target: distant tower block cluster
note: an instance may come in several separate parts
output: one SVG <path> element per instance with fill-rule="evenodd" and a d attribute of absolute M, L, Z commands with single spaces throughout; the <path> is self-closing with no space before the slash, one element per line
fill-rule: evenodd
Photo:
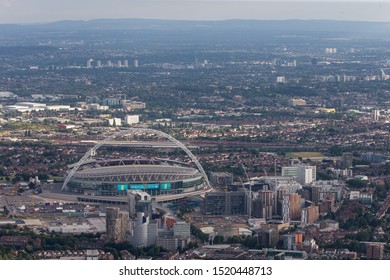
<path fill-rule="evenodd" d="M 93 59 L 89 59 L 87 62 L 86 68 L 87 67 L 88 68 L 92 68 L 92 65 Z"/>
<path fill-rule="evenodd" d="M 277 83 L 286 83 L 286 78 L 283 76 L 278 76 L 276 80 Z"/>
<path fill-rule="evenodd" d="M 333 54 L 337 53 L 337 48 L 325 48 L 325 54 Z"/>
<path fill-rule="evenodd" d="M 373 110 L 372 113 L 372 119 L 375 121 L 379 121 L 380 117 L 380 111 L 378 110 Z"/>
<path fill-rule="evenodd" d="M 107 67 L 118 68 L 129 68 L 129 63 L 128 59 L 123 60 L 115 60 L 117 61 L 108 60 L 105 62 L 101 60 L 96 60 L 96 63 L 94 63 L 94 59 L 88 59 L 86 63 L 86 68 L 103 68 Z M 138 60 L 134 60 L 134 66 L 135 68 L 139 67 Z"/>
<path fill-rule="evenodd" d="M 380 74 L 381 80 L 388 80 L 390 77 L 390 75 L 387 75 L 383 69 L 380 69 Z"/>

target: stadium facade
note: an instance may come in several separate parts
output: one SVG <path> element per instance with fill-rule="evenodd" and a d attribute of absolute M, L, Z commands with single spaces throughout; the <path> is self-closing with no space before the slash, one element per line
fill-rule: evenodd
<path fill-rule="evenodd" d="M 185 195 L 202 190 L 206 188 L 202 174 L 196 169 L 185 163 L 166 159 L 149 159 L 129 158 L 127 159 L 95 160 L 90 160 L 82 164 L 73 175 L 67 185 L 67 191 L 73 193 L 84 196 L 97 197 L 125 197 L 128 190 L 138 190 L 145 191 L 153 197 L 172 196 L 183 194 Z"/>

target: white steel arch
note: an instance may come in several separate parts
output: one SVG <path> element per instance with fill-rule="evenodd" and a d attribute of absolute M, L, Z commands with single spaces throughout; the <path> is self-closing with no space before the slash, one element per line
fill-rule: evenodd
<path fill-rule="evenodd" d="M 207 187 L 208 188 L 212 188 L 206 174 L 203 168 L 199 162 L 189 149 L 186 146 L 176 139 L 168 134 L 154 129 L 144 128 L 127 128 L 129 129 L 119 131 L 109 136 L 97 144 L 92 148 L 88 151 L 86 153 L 75 165 L 70 172 L 66 178 L 61 189 L 61 191 L 65 189 L 68 183 L 73 176 L 77 171 L 81 165 L 87 161 L 100 147 L 114 139 L 118 137 L 137 132 L 143 133 L 156 134 L 169 140 L 175 144 L 183 150 L 191 159 L 193 161 L 200 172 L 201 173 Z"/>

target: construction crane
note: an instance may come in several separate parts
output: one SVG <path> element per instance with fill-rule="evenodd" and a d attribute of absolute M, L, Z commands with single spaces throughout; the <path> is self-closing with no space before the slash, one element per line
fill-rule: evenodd
<path fill-rule="evenodd" d="M 244 185 L 245 184 L 242 184 L 246 195 L 247 195 L 248 199 L 248 215 L 250 220 L 252 216 L 251 210 L 252 211 L 251 207 L 252 201 L 252 183 L 246 171 L 246 169 L 242 163 L 241 162 L 241 166 L 244 171 L 244 173 L 249 183 L 249 195 L 248 193 Z M 242 183 L 241 177 L 240 179 L 241 183 Z"/>

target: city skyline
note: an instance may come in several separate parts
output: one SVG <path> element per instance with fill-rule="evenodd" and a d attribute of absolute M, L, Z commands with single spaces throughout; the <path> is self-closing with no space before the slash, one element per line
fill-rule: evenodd
<path fill-rule="evenodd" d="M 159 0 L 141 1 L 136 0 L 128 1 L 121 0 L 111 1 L 77 1 L 72 0 L 64 2 L 60 1 L 38 0 L 34 1 L 20 0 L 3 0 L 0 6 L 0 24 L 15 24 L 40 23 L 67 20 L 87 20 L 105 18 L 135 18 L 158 19 L 193 20 L 216 20 L 239 19 L 270 20 L 305 19 L 323 19 L 357 21 L 381 21 L 386 22 L 390 21 L 390 16 L 387 12 L 390 7 L 390 1 L 356 1 L 346 0 L 339 2 L 332 0 L 323 1 L 319 0 L 301 1 L 290 0 L 276 1 L 252 0 L 232 0 L 228 1 L 216 0 L 211 1 L 205 0 L 191 0 L 181 1 L 173 0 L 163 1 Z"/>

